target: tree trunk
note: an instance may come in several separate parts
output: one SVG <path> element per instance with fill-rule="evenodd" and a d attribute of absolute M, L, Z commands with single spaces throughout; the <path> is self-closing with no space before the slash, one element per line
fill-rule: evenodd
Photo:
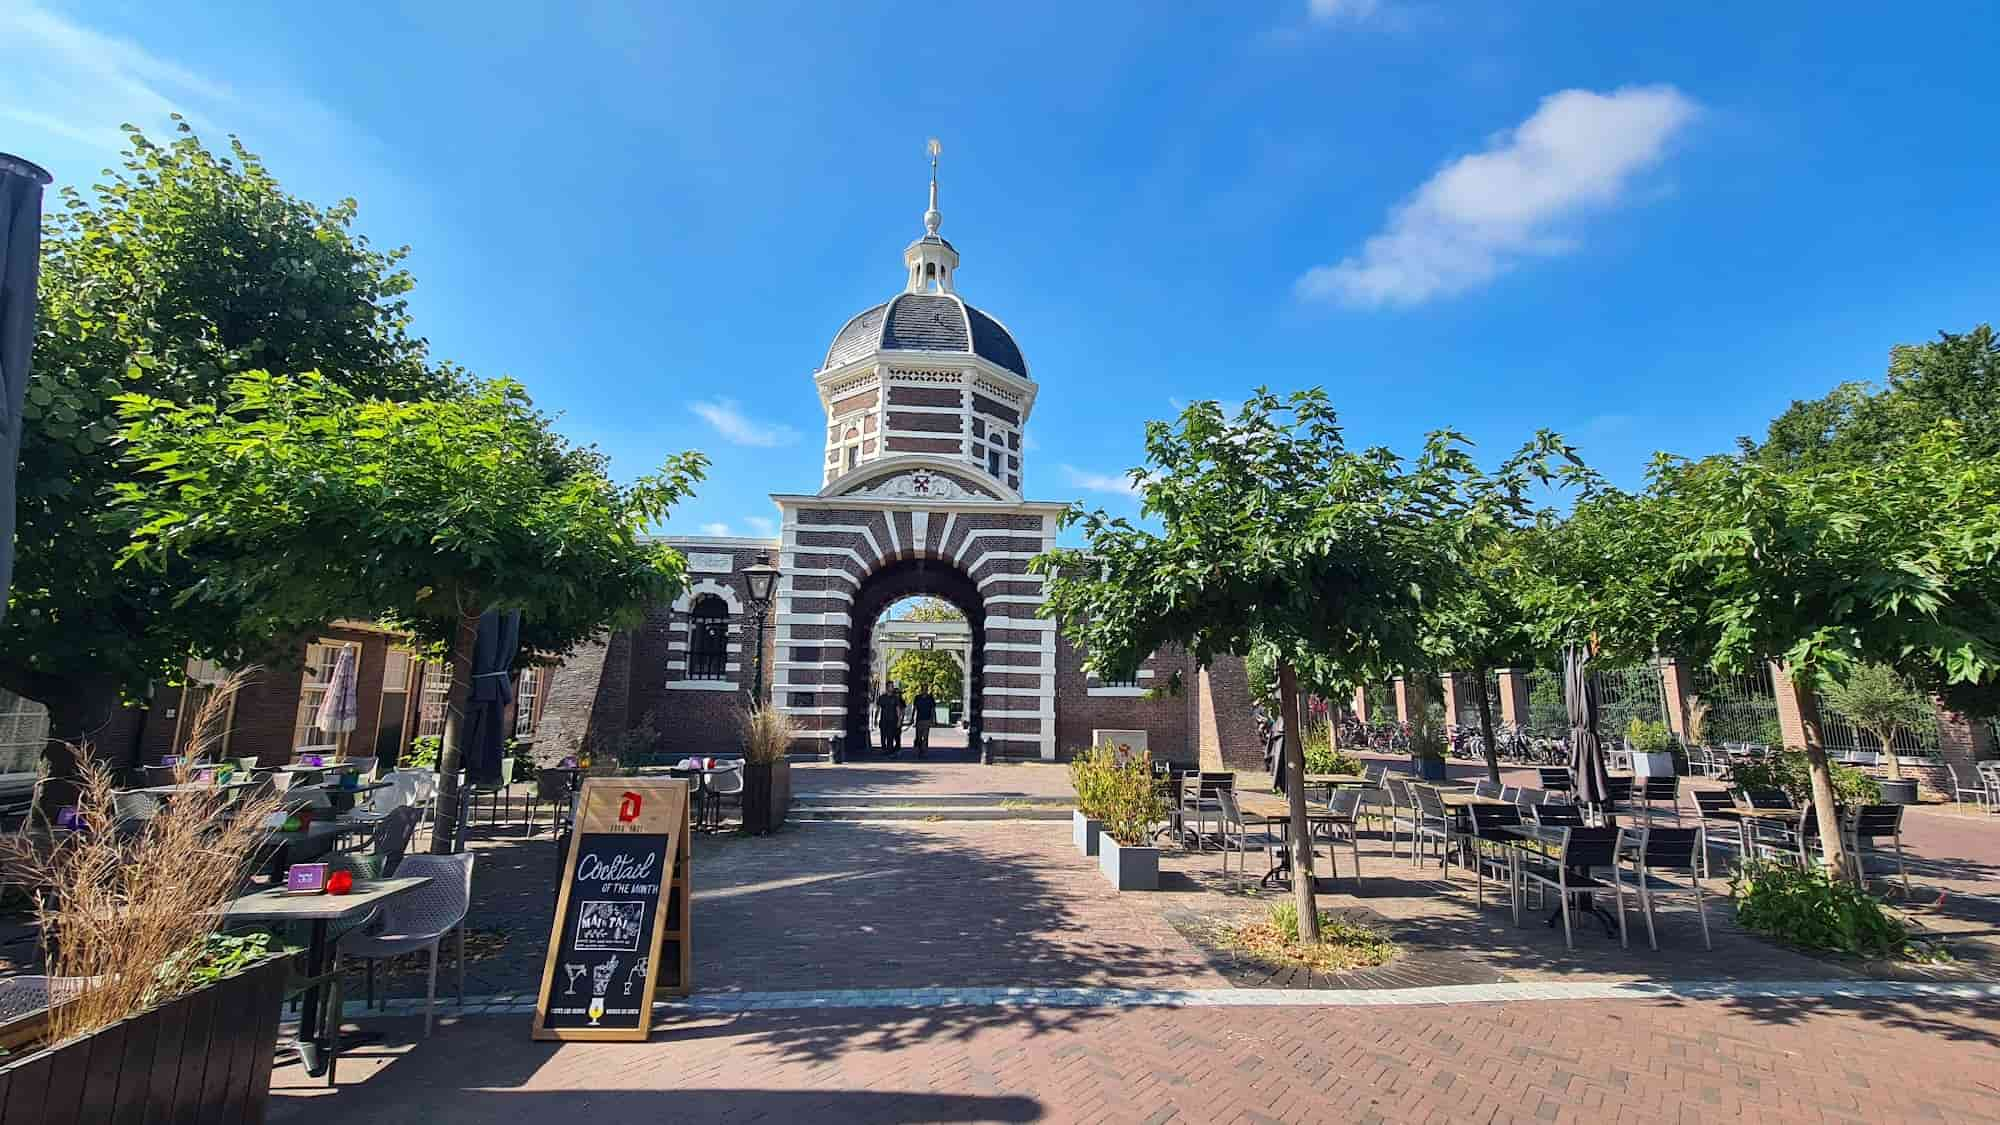
<path fill-rule="evenodd" d="M 1292 881 L 1298 913 L 1299 936 L 1302 943 L 1318 943 L 1319 937 L 1313 866 L 1313 850 L 1307 821 L 1303 783 L 1305 770 L 1302 739 L 1303 702 L 1299 696 L 1294 669 L 1288 660 L 1280 659 L 1277 663 L 1281 710 L 1285 720 L 1282 752 L 1286 761 L 1288 815 L 1292 856 Z"/>
<path fill-rule="evenodd" d="M 1899 781 L 1903 779 L 1898 755 L 1893 745 L 1893 738 L 1897 728 L 1890 727 L 1883 730 L 1873 731 L 1882 747 L 1883 763 L 1887 772 L 1888 779 Z"/>
<path fill-rule="evenodd" d="M 450 854 L 458 849 L 462 806 L 459 780 L 474 650 L 481 613 L 473 611 L 461 615 L 450 656 L 451 684 L 438 762 L 438 805 L 432 838 L 432 853 Z"/>
<path fill-rule="evenodd" d="M 1835 793 L 1824 748 L 1820 743 L 1816 722 L 1808 720 L 1803 724 L 1812 793 L 1813 810 L 1824 849 L 1825 862 L 1832 878 L 1841 878 L 1844 873 L 1844 844 L 1840 832 Z M 1806 684 L 1797 683 L 1800 692 L 1806 690 Z"/>
<path fill-rule="evenodd" d="M 1490 780 L 1496 784 L 1500 784 L 1500 777 L 1495 730 L 1492 715 L 1491 701 L 1486 692 L 1488 672 L 1485 668 L 1474 669 L 1475 684 L 1485 759 Z"/>

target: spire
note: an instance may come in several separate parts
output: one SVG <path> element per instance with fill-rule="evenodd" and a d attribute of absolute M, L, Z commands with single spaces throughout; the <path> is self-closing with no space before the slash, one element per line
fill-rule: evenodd
<path fill-rule="evenodd" d="M 941 150 L 940 142 L 934 137 L 927 141 L 926 150 L 930 158 L 931 172 L 929 188 L 929 206 L 923 218 L 927 236 L 937 237 L 941 222 L 941 213 L 938 207 L 938 183 L 937 178 L 938 160 Z"/>
<path fill-rule="evenodd" d="M 952 275 L 959 262 L 957 251 L 938 234 L 942 216 L 938 206 L 937 165 L 942 145 L 933 137 L 925 143 L 931 166 L 929 206 L 924 216 L 925 234 L 905 248 L 904 259 L 908 271 L 907 292 L 916 293 L 930 292 L 951 293 L 953 288 Z"/>

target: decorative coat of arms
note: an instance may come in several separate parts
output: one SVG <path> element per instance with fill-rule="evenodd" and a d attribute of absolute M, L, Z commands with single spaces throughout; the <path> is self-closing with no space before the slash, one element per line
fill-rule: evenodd
<path fill-rule="evenodd" d="M 992 499 L 968 488 L 950 476 L 922 469 L 892 475 L 852 495 L 864 497 L 937 499 L 945 500 Z"/>

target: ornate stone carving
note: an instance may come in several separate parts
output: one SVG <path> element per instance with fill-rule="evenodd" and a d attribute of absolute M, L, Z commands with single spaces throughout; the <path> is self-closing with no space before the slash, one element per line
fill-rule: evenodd
<path fill-rule="evenodd" d="M 909 498 L 950 500 L 989 499 L 994 497 L 968 487 L 956 479 L 941 473 L 926 469 L 893 474 L 851 494 L 859 497 L 904 499 Z"/>

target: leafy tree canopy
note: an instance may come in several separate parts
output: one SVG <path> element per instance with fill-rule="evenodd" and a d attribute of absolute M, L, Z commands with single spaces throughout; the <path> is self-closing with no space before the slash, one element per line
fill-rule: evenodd
<path fill-rule="evenodd" d="M 1743 442 L 1745 452 L 1773 466 L 1805 466 L 1844 461 L 1874 461 L 1892 453 L 1901 442 L 1925 434 L 1947 420 L 1960 424 L 1970 454 L 1985 457 L 2000 455 L 2000 345 L 1990 325 L 1983 324 L 1964 334 L 1940 333 L 1937 341 L 1892 347 L 1885 386 L 1879 389 L 1857 382 L 1844 383 L 1820 399 L 1796 401 L 1770 425 L 1763 443 Z"/>
<path fill-rule="evenodd" d="M 315 371 L 362 394 L 406 398 L 453 393 L 459 375 L 427 364 L 423 340 L 410 335 L 404 297 L 413 283 L 401 266 L 405 250 L 379 251 L 351 229 L 357 206 L 349 199 L 325 210 L 286 195 L 260 161 L 232 139 L 229 156 L 210 152 L 182 123 L 178 139 L 160 146 L 128 126 L 131 150 L 86 196 L 70 187 L 45 224 L 38 333 L 25 413 L 17 536 L 18 570 L 0 635 L 0 685 L 51 704 L 59 735 L 74 737 L 81 699 L 93 700 L 99 720 L 123 693 L 136 694 L 152 679 L 174 677 L 190 649 L 227 647 L 238 639 L 236 624 L 209 611 L 177 609 L 188 578 L 179 566 L 142 571 L 114 566 L 130 545 L 128 523 L 110 513 L 110 494 L 133 477 L 120 452 L 116 397 L 132 392 L 181 404 L 215 400 L 235 374 L 252 369 Z"/>
<path fill-rule="evenodd" d="M 449 639 L 467 618 L 489 609 L 521 609 L 524 645 L 557 653 L 608 625 L 632 623 L 646 602 L 670 600 L 682 587 L 685 561 L 677 552 L 641 537 L 700 479 L 706 460 L 694 452 L 669 459 L 659 473 L 622 488 L 608 479 L 600 452 L 566 443 L 512 380 L 477 383 L 450 399 L 406 401 L 361 397 L 320 375 L 278 376 L 254 370 L 234 378 L 222 403 L 183 403 L 136 394 L 120 399 L 138 479 L 119 485 L 117 499 L 133 530 L 122 563 L 154 573 L 182 565 L 195 577 L 178 599 L 194 612 L 216 611 L 278 634 L 296 622 L 386 613 L 431 642 Z"/>

